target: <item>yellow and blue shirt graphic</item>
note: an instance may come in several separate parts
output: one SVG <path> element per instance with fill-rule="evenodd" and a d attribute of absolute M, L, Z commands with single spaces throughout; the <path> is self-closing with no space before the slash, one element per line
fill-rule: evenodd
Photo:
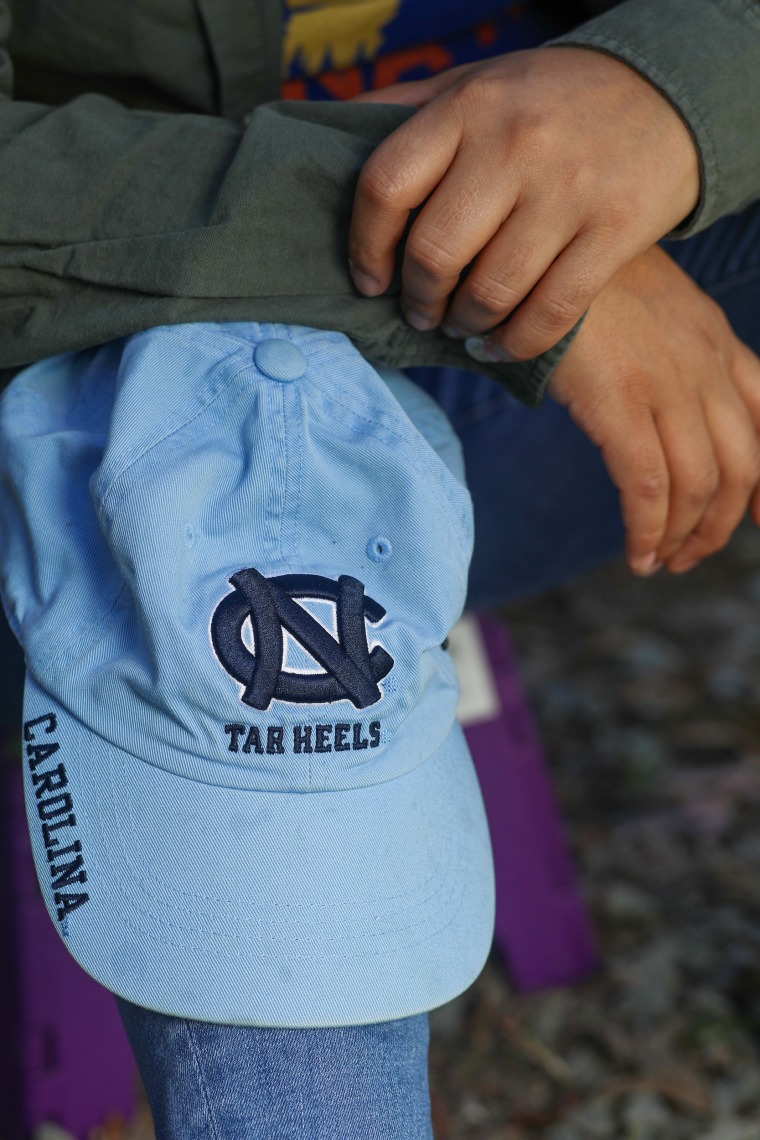
<path fill-rule="evenodd" d="M 374 59 L 383 47 L 388 26 L 393 23 L 404 0 L 316 0 L 284 0 L 287 19 L 284 44 L 285 65 L 288 71 L 297 70 L 306 75 L 315 75 L 327 70 L 342 70 L 354 64 Z"/>
<path fill-rule="evenodd" d="M 518 2 L 503 0 L 439 0 L 434 4 L 427 0 L 282 0 L 284 17 L 283 97 L 317 99 L 344 98 L 397 82 L 423 78 L 456 65 L 523 48 L 536 46 L 555 31 L 534 0 Z"/>

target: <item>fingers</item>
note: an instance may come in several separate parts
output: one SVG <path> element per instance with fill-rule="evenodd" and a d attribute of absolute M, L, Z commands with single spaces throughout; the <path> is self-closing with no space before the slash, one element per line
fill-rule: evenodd
<path fill-rule="evenodd" d="M 750 504 L 754 519 L 760 526 L 760 447 L 757 430 L 741 399 L 728 383 L 703 406 L 698 398 L 669 405 L 653 413 L 652 406 L 628 407 L 600 448 L 611 477 L 620 492 L 620 506 L 626 533 L 626 559 L 634 573 L 646 575 L 664 562 L 670 572 L 681 573 L 727 544 Z"/>
<path fill-rule="evenodd" d="M 760 438 L 760 358 L 743 343 L 739 341 L 736 345 L 735 375 L 737 389 L 741 396 L 752 421 L 756 440 Z M 760 527 L 760 484 L 752 492 L 749 505 L 749 513 L 755 525 Z"/>
<path fill-rule="evenodd" d="M 624 421 L 625 435 L 613 434 L 601 446 L 601 451 L 610 476 L 620 493 L 620 507 L 626 535 L 626 559 L 634 573 L 646 574 L 651 571 L 656 551 L 665 532 L 668 518 L 670 480 L 668 468 L 659 435 L 649 408 L 642 406 L 634 415 L 630 409 Z"/>
<path fill-rule="evenodd" d="M 712 439 L 707 427 L 700 399 L 696 398 L 682 403 L 666 405 L 655 418 L 670 472 L 671 483 L 668 522 L 657 552 L 657 561 L 664 561 L 676 551 L 701 522 L 705 511 L 715 496 L 721 484 L 721 474 Z"/>
<path fill-rule="evenodd" d="M 513 53 L 448 71 L 432 79 L 380 90 L 365 101 L 396 102 L 419 109 L 368 158 L 359 179 L 350 234 L 352 273 L 359 292 L 374 297 L 389 287 L 411 210 L 420 210 L 403 256 L 401 300 L 411 323 L 422 329 L 434 327 L 444 319 L 448 299 L 448 324 L 453 336 L 495 331 L 489 343 L 509 359 L 530 359 L 547 350 L 569 331 L 620 267 L 653 244 L 689 213 L 700 196 L 699 161 L 690 135 L 668 101 L 626 64 L 585 48 L 562 47 Z"/>
<path fill-rule="evenodd" d="M 649 562 L 656 566 L 666 563 L 669 572 L 682 573 L 727 544 L 751 502 L 754 510 L 760 512 L 760 448 L 756 429 L 742 402 L 727 388 L 720 398 L 712 398 L 704 409 L 696 403 L 673 407 L 653 420 L 660 443 L 665 472 L 664 478 L 653 453 L 645 462 L 639 457 L 635 473 L 622 467 L 623 491 L 621 498 L 628 537 L 627 550 L 628 562 L 635 571 Z M 659 539 L 655 538 L 658 523 L 666 516 Z"/>
<path fill-rule="evenodd" d="M 402 268 L 402 306 L 408 322 L 422 332 L 442 324 L 449 336 L 466 337 L 495 329 L 488 342 L 502 351 L 504 359 L 528 360 L 547 350 L 573 328 L 608 279 L 632 253 L 591 232 L 576 233 L 576 220 L 571 213 L 549 218 L 540 208 L 515 202 L 516 185 L 510 192 L 509 176 L 474 178 L 467 150 L 463 148 L 446 171 L 446 147 L 442 147 L 436 164 L 427 165 L 413 185 L 400 192 L 381 183 L 360 184 L 350 244 L 354 278 L 363 273 L 378 280 L 377 267 L 382 264 L 380 280 L 388 284 L 395 264 L 393 249 L 403 232 L 416 199 L 430 194 L 407 239 Z M 381 222 L 364 230 L 363 203 L 375 193 L 374 213 Z M 438 176 L 440 180 L 432 192 L 428 189 Z M 370 167 L 366 177 L 378 177 Z"/>
<path fill-rule="evenodd" d="M 424 108 L 389 136 L 373 153 L 361 171 L 355 196 L 349 235 L 349 261 L 353 278 L 358 290 L 368 296 L 375 296 L 385 291 L 390 284 L 395 265 L 395 251 L 406 227 L 410 211 L 419 206 L 434 190 L 450 166 L 460 143 L 462 131 L 455 114 L 447 114 L 443 101 L 437 101 L 435 115 L 429 116 Z"/>
<path fill-rule="evenodd" d="M 661 565 L 678 574 L 726 545 L 748 507 L 760 527 L 760 359 L 734 335 L 721 309 L 656 245 L 620 270 L 590 308 L 585 323 L 551 379 L 547 392 L 566 407 L 576 424 L 600 448 L 609 473 L 618 489 L 626 537 L 626 556 L 633 573 L 647 575 Z"/>
<path fill-rule="evenodd" d="M 626 557 L 633 572 L 646 573 L 664 562 L 670 572 L 682 572 L 726 545 L 745 512 L 750 498 L 760 479 L 760 454 L 755 433 L 739 409 L 714 406 L 707 421 L 681 407 L 678 417 L 664 417 L 627 425 L 636 444 L 635 449 L 622 447 L 619 439 L 603 453 L 610 474 L 621 493 L 621 511 L 626 531 Z"/>
<path fill-rule="evenodd" d="M 544 275 L 556 256 L 557 233 L 533 206 L 518 203 L 498 230 L 479 255 L 465 279 L 457 290 L 446 313 L 443 328 L 449 335 L 464 337 L 482 333 L 501 324 Z M 504 349 L 507 356 L 517 360 L 522 344 L 512 334 L 512 325 L 520 319 L 516 313 L 507 327 L 496 329 L 489 340 Z M 569 226 L 561 229 L 560 241 L 570 240 L 573 232 Z M 446 299 L 445 294 L 437 298 L 442 316 Z M 564 334 L 558 334 L 549 343 L 554 344 Z M 569 308 L 575 309 L 575 298 Z M 572 320 L 569 328 L 577 322 Z"/>
<path fill-rule="evenodd" d="M 690 569 L 694 564 L 725 547 L 750 505 L 754 521 L 760 526 L 758 487 L 760 480 L 760 445 L 758 441 L 759 416 L 756 427 L 748 407 L 729 390 L 719 399 L 714 397 L 704 408 L 705 422 L 713 442 L 718 479 L 715 491 L 704 503 L 699 519 L 688 534 L 680 527 L 682 538 L 678 541 L 675 526 L 668 540 L 663 541 L 658 555 L 671 571 L 677 573 Z M 754 359 L 756 375 L 754 388 L 757 390 L 760 373 L 754 354 L 750 354 Z M 705 479 L 704 489 L 708 491 L 710 480 Z"/>
<path fill-rule="evenodd" d="M 401 304 L 408 322 L 422 332 L 442 324 L 447 334 L 462 338 L 494 330 L 488 340 L 496 359 L 527 360 L 546 352 L 573 328 L 608 280 L 635 253 L 611 227 L 579 230 L 579 221 L 571 209 L 551 209 L 553 200 L 523 203 L 517 200 L 518 184 L 509 165 L 486 168 L 477 175 L 469 146 L 461 146 L 452 159 L 452 131 L 440 123 L 440 101 L 430 121 L 440 128 L 440 133 L 428 135 L 423 112 L 395 133 L 367 163 L 359 180 L 349 241 L 351 268 L 358 289 L 371 296 L 388 287 L 395 267 L 395 249 L 407 225 L 410 210 L 425 202 L 407 237 L 403 260 Z M 402 131 L 405 149 L 415 147 L 418 134 L 424 133 L 425 149 L 417 165 L 407 162 L 408 182 L 394 185 L 389 174 Z"/>
<path fill-rule="evenodd" d="M 517 205 L 498 234 L 479 257 L 451 303 L 445 322 L 446 329 L 456 334 L 468 336 L 492 329 L 487 342 L 497 359 L 529 360 L 548 350 L 573 328 L 609 279 L 634 254 L 591 232 L 576 233 L 575 221 L 570 214 L 551 220 L 534 209 Z M 513 313 L 514 307 L 522 300 L 520 307 Z"/>
<path fill-rule="evenodd" d="M 427 203 L 423 212 L 411 228 L 406 245 L 402 271 L 402 306 L 409 323 L 421 330 L 436 327 L 444 317 L 450 294 L 457 288 L 462 272 L 485 245 L 490 250 L 494 244 L 491 239 L 499 230 L 512 205 L 506 189 L 507 175 L 499 185 L 486 178 L 482 180 L 474 178 L 466 155 L 459 154 Z M 495 316 L 483 311 L 481 320 L 461 335 L 489 328 L 516 304 L 522 294 L 515 295 L 507 276 L 505 285 L 506 293 L 498 292 Z M 468 281 L 458 291 L 469 296 L 473 288 Z M 547 263 L 544 258 L 535 271 L 534 281 Z M 479 280 L 483 277 L 479 259 L 474 271 Z M 507 297 L 506 309 L 502 301 L 503 294 Z"/>

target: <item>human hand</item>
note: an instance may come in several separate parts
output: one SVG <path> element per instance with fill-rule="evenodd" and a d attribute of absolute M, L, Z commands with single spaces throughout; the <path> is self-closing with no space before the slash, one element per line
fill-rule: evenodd
<path fill-rule="evenodd" d="M 734 335 L 720 307 L 702 292 L 665 252 L 656 246 L 621 268 L 592 304 L 583 325 L 546 387 L 549 395 L 567 408 L 574 422 L 600 448 L 610 476 L 618 488 L 626 534 L 626 556 L 633 573 L 649 574 L 662 562 L 673 572 L 682 572 L 726 544 L 750 503 L 752 519 L 760 527 L 760 359 Z"/>
<path fill-rule="evenodd" d="M 627 65 L 598 51 L 562 46 L 518 52 L 457 68 L 426 80 L 393 86 L 359 98 L 363 101 L 404 104 L 421 108 L 376 149 L 362 168 L 356 193 L 349 240 L 349 255 L 355 286 L 368 297 L 384 292 L 391 282 L 397 247 L 413 209 L 423 206 L 410 231 L 403 257 L 401 302 L 409 323 L 420 330 L 442 325 L 451 335 L 468 336 L 494 329 L 487 342 L 496 359 L 527 360 L 550 348 L 575 325 L 592 300 L 621 266 L 648 248 L 688 216 L 699 199 L 698 156 L 687 127 L 664 97 Z M 521 307 L 504 327 L 496 329 L 521 302 Z"/>

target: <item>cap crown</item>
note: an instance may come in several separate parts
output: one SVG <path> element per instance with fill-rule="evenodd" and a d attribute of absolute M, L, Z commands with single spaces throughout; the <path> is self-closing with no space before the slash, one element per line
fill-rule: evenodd
<path fill-rule="evenodd" d="M 390 779 L 421 763 L 444 739 L 455 716 L 456 684 L 452 663 L 441 645 L 463 608 L 472 540 L 470 495 L 409 418 L 382 378 L 341 335 L 280 326 L 236 325 L 164 326 L 86 353 L 67 354 L 24 371 L 1 400 L 3 596 L 32 674 L 40 685 L 96 733 L 143 761 L 214 785 L 287 791 L 351 788 Z M 256 363 L 259 346 L 284 340 L 304 356 L 304 374 L 275 380 Z"/>

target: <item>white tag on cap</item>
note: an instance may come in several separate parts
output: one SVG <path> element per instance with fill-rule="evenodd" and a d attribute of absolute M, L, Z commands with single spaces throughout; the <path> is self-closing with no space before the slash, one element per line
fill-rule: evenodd
<path fill-rule="evenodd" d="M 457 718 L 463 727 L 496 719 L 501 712 L 501 703 L 480 628 L 474 615 L 464 614 L 452 629 L 448 638 L 448 648 L 455 665 L 460 688 L 460 697 L 457 709 Z"/>

